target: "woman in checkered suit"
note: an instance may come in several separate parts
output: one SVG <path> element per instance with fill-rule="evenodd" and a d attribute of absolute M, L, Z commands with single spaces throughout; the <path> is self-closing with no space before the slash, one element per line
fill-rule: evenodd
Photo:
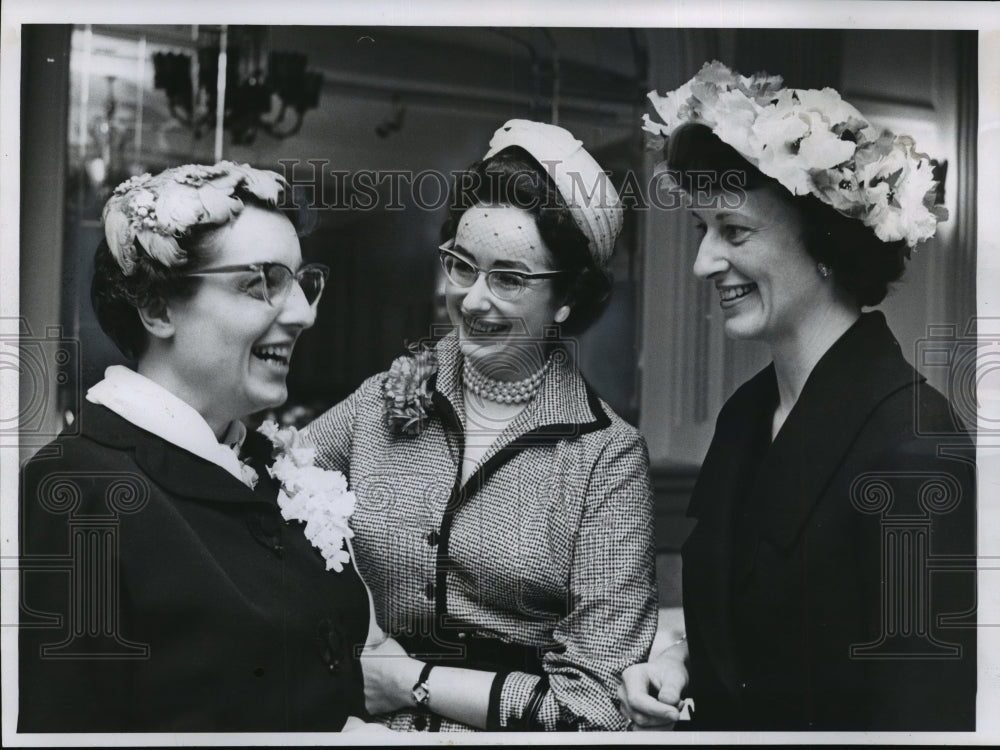
<path fill-rule="evenodd" d="M 603 310 L 611 287 L 607 267 L 623 219 L 618 195 L 599 166 L 567 130 L 515 119 L 496 132 L 484 159 L 460 177 L 439 254 L 447 279 L 447 309 L 455 329 L 441 340 L 395 362 L 309 426 L 321 465 L 345 471 L 359 503 L 352 519 L 356 560 L 373 594 L 375 610 L 387 639 L 363 656 L 368 708 L 392 728 L 410 730 L 623 729 L 615 697 L 622 669 L 646 658 L 656 627 L 651 495 L 645 440 L 591 390 L 572 362 L 573 335 L 585 329 Z"/>

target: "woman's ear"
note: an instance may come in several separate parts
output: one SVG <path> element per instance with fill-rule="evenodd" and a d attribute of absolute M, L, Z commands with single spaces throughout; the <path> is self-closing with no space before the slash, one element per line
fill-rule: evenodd
<path fill-rule="evenodd" d="M 144 327 L 150 335 L 162 339 L 167 339 L 174 335 L 174 327 L 172 322 L 169 307 L 163 299 L 155 299 L 137 308 L 138 313 Z"/>
<path fill-rule="evenodd" d="M 562 323 L 566 321 L 570 314 L 572 308 L 568 305 L 563 305 L 556 310 L 554 317 L 555 323 Z"/>

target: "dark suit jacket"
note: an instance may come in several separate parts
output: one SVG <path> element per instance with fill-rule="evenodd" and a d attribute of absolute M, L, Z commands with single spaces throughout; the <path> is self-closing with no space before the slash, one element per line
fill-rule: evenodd
<path fill-rule="evenodd" d="M 325 561 L 304 537 L 300 523 L 285 524 L 276 504 L 277 485 L 266 473 L 271 444 L 260 435 L 251 432 L 243 449 L 261 478 L 254 491 L 217 466 L 132 425 L 104 407 L 84 404 L 80 437 L 61 436 L 24 466 L 21 498 L 20 731 L 252 731 L 339 730 L 349 714 L 364 716 L 362 674 L 354 649 L 365 642 L 368 624 L 368 596 L 353 566 L 339 573 L 325 571 Z"/>
<path fill-rule="evenodd" d="M 697 708 L 691 729 L 974 730 L 976 680 L 974 555 L 976 550 L 974 448 L 956 424 L 947 401 L 907 364 L 881 313 L 867 313 L 837 341 L 816 366 L 777 437 L 770 443 L 770 423 L 778 397 L 773 365 L 742 386 L 723 407 L 688 510 L 699 521 L 683 548 L 683 591 L 690 652 L 690 691 Z"/>

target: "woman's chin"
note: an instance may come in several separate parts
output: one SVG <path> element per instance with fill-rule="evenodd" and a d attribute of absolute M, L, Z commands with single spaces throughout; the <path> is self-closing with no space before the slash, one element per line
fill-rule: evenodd
<path fill-rule="evenodd" d="M 248 401 L 249 410 L 242 417 L 268 410 L 280 408 L 287 401 L 288 397 L 287 386 L 286 388 L 283 383 L 281 387 L 272 386 L 254 393 Z"/>
<path fill-rule="evenodd" d="M 726 319 L 724 325 L 724 331 L 726 336 L 731 339 L 738 340 L 756 340 L 761 338 L 761 333 L 760 326 L 745 316 L 733 316 Z"/>
<path fill-rule="evenodd" d="M 508 342 L 504 341 L 491 342 L 479 340 L 479 341 L 464 341 L 461 346 L 462 352 L 467 362 L 481 372 L 502 379 L 518 379 L 514 377 L 506 377 L 512 372 L 517 372 L 522 368 L 524 356 L 518 347 L 511 346 Z"/>
<path fill-rule="evenodd" d="M 496 352 L 496 346 L 479 340 L 473 340 L 463 337 L 460 341 L 460 349 L 466 361 L 470 362 L 473 366 L 480 367 L 485 363 L 489 361 Z"/>

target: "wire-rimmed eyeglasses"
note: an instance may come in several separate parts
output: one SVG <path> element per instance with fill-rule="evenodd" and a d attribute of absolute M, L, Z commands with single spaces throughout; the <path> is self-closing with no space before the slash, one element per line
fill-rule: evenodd
<path fill-rule="evenodd" d="M 440 260 L 447 278 L 458 287 L 465 288 L 471 287 L 482 273 L 486 278 L 487 286 L 492 294 L 501 300 L 512 301 L 522 294 L 527 287 L 529 280 L 553 278 L 571 271 L 563 270 L 531 273 L 508 269 L 482 269 L 453 251 L 454 243 L 453 238 L 439 247 Z"/>
<path fill-rule="evenodd" d="M 293 280 L 299 284 L 309 305 L 315 305 L 322 294 L 330 269 L 325 265 L 318 263 L 309 263 L 294 272 L 285 264 L 274 262 L 261 262 L 252 264 L 223 266 L 188 272 L 186 276 L 194 276 L 227 273 L 255 273 L 258 277 L 243 290 L 248 296 L 266 301 L 269 305 L 276 306 L 283 304 L 291 290 Z"/>

